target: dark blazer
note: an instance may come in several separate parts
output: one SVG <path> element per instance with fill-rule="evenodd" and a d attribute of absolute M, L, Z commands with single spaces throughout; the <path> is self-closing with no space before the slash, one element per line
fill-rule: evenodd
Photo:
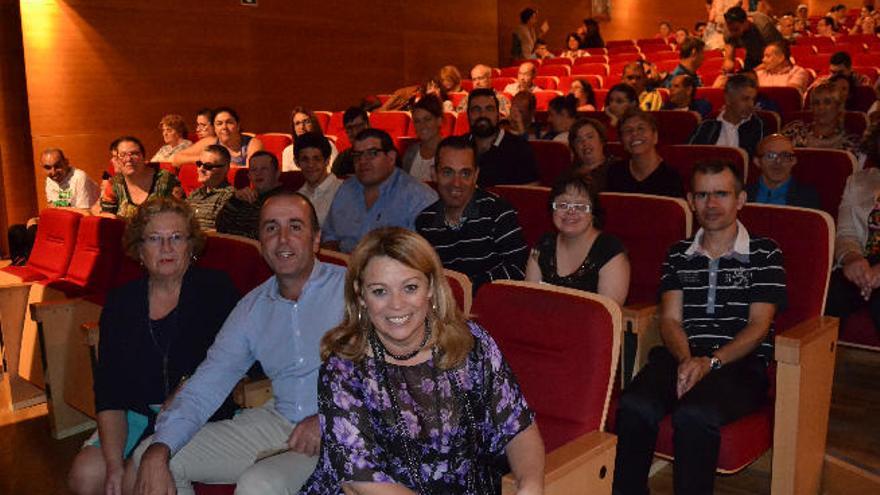
<path fill-rule="evenodd" d="M 758 144 L 764 136 L 764 128 L 763 121 L 754 113 L 750 119 L 741 125 L 738 130 L 739 138 L 739 147 L 743 148 L 748 154 L 751 159 L 754 155 Z M 715 119 L 710 119 L 702 121 L 691 137 L 688 144 L 699 144 L 703 145 L 712 144 L 716 144 L 719 137 L 722 126 L 721 120 Z"/>
<path fill-rule="evenodd" d="M 821 209 L 821 204 L 820 197 L 817 191 L 813 186 L 805 184 L 792 180 L 789 185 L 786 196 L 786 205 L 816 209 Z M 756 182 L 747 186 L 746 190 L 749 202 L 755 202 L 760 185 Z"/>
<path fill-rule="evenodd" d="M 100 319 L 99 359 L 97 365 L 94 382 L 96 410 L 132 410 L 150 416 L 148 405 L 164 403 L 165 398 L 162 350 L 158 349 L 150 329 L 148 303 L 148 279 L 144 277 L 109 292 Z M 191 266 L 184 276 L 176 314 L 168 318 L 176 320 L 178 331 L 168 346 L 168 374 L 170 389 L 174 390 L 182 377 L 191 375 L 203 360 L 225 320 L 241 296 L 225 272 Z M 235 405 L 228 399 L 213 418 L 229 417 Z"/>

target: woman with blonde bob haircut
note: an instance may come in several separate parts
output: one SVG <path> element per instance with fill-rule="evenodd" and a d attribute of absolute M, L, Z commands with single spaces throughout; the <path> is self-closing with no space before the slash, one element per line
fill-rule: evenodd
<path fill-rule="evenodd" d="M 522 494 L 543 494 L 544 448 L 532 414 L 510 369 L 490 335 L 478 325 L 466 320 L 456 305 L 436 252 L 424 238 L 406 229 L 391 227 L 374 230 L 362 239 L 350 258 L 345 290 L 345 312 L 342 324 L 322 339 L 318 395 L 322 433 L 321 450 L 317 467 L 301 494 L 374 493 L 429 494 L 452 493 L 492 493 L 500 491 L 500 480 L 509 465 Z"/>

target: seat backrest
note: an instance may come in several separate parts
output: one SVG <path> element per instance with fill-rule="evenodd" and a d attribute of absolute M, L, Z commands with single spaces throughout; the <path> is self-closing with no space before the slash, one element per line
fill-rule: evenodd
<path fill-rule="evenodd" d="M 468 134 L 470 130 L 468 117 L 467 112 L 459 112 L 456 116 L 454 127 L 454 135 L 459 135 L 459 136 Z"/>
<path fill-rule="evenodd" d="M 501 76 L 504 77 L 516 78 L 518 74 L 519 69 L 519 65 L 510 66 L 501 68 Z"/>
<path fill-rule="evenodd" d="M 250 186 L 250 181 L 247 168 L 243 167 L 230 168 L 230 169 L 227 175 L 227 181 L 237 189 L 245 188 Z"/>
<path fill-rule="evenodd" d="M 493 89 L 499 92 L 503 92 L 506 86 L 512 83 L 516 82 L 515 77 L 511 77 L 502 75 L 503 76 L 495 77 L 493 78 L 492 83 Z"/>
<path fill-rule="evenodd" d="M 631 265 L 630 285 L 626 304 L 656 304 L 662 265 L 669 247 L 676 242 L 689 237 L 692 232 L 692 216 L 686 202 L 682 199 L 639 194 L 605 192 L 600 194 L 600 202 L 605 213 L 602 230 L 617 237 L 625 246 Z M 647 221 L 632 221 L 640 217 Z"/>
<path fill-rule="evenodd" d="M 185 193 L 188 195 L 194 190 L 201 186 L 198 180 L 198 171 L 195 163 L 185 163 L 180 166 L 178 173 L 178 179 Z"/>
<path fill-rule="evenodd" d="M 699 124 L 701 118 L 698 113 L 689 111 L 656 111 L 650 112 L 657 122 L 658 132 L 658 142 L 661 144 L 686 144 Z"/>
<path fill-rule="evenodd" d="M 447 137 L 455 134 L 455 128 L 457 115 L 453 112 L 444 112 L 441 125 L 441 129 L 440 133 L 442 137 Z M 461 112 L 465 114 L 467 112 Z M 415 135 L 413 131 L 413 136 Z M 412 126 L 414 130 L 414 126 Z"/>
<path fill-rule="evenodd" d="M 266 133 L 264 134 L 259 134 L 255 137 L 262 142 L 264 150 L 273 154 L 280 163 L 283 150 L 293 142 L 290 134 L 280 133 Z"/>
<path fill-rule="evenodd" d="M 208 236 L 204 250 L 197 260 L 197 266 L 219 270 L 226 272 L 240 293 L 244 295 L 265 281 L 272 273 L 262 257 L 259 242 L 248 238 L 229 234 L 212 233 Z"/>
<path fill-rule="evenodd" d="M 556 76 L 541 75 L 543 76 L 536 76 L 534 79 L 534 84 L 540 88 L 544 90 L 557 90 L 559 82 L 559 78 Z"/>
<path fill-rule="evenodd" d="M 572 67 L 571 76 L 581 75 L 592 75 L 607 76 L 609 73 L 609 66 L 605 63 L 588 62 L 579 64 Z"/>
<path fill-rule="evenodd" d="M 551 451 L 585 433 L 603 429 L 619 354 L 621 334 L 621 313 L 618 305 L 603 296 L 561 287 L 516 281 L 503 280 L 484 285 L 479 289 L 473 308 L 474 317 L 493 338 L 516 376 L 526 400 L 534 412 L 547 452 Z"/>
<path fill-rule="evenodd" d="M 756 110 L 755 114 L 761 119 L 764 126 L 764 134 L 766 135 L 778 133 L 782 126 L 782 121 L 780 115 L 774 111 L 762 110 Z"/>
<path fill-rule="evenodd" d="M 572 158 L 570 149 L 566 143 L 551 141 L 537 140 L 533 140 L 529 142 L 534 152 L 537 163 L 540 185 L 544 186 L 551 187 L 560 175 L 571 168 Z"/>
<path fill-rule="evenodd" d="M 409 129 L 411 118 L 409 113 L 404 111 L 377 111 L 371 113 L 369 117 L 371 127 L 380 129 L 385 131 L 393 138 L 402 136 L 406 136 Z"/>
<path fill-rule="evenodd" d="M 285 171 L 280 174 L 279 180 L 285 190 L 295 191 L 299 190 L 305 182 L 305 178 L 301 170 L 296 170 L 292 171 Z"/>
<path fill-rule="evenodd" d="M 553 90 L 538 90 L 533 93 L 536 99 L 536 110 L 547 110 L 549 102 L 554 98 L 558 96 L 562 96 L 561 92 Z"/>
<path fill-rule="evenodd" d="M 497 185 L 487 189 L 509 202 L 517 211 L 518 222 L 522 229 L 524 239 L 529 246 L 535 246 L 537 242 L 544 233 L 555 230 L 548 207 L 550 189 L 548 187 L 511 185 Z"/>
<path fill-rule="evenodd" d="M 321 262 L 329 263 L 344 267 L 347 267 L 350 258 L 348 254 L 328 249 L 320 249 L 316 256 Z"/>
<path fill-rule="evenodd" d="M 543 65 L 537 69 L 537 74 L 540 76 L 568 76 L 571 72 L 571 68 L 567 65 Z"/>
<path fill-rule="evenodd" d="M 834 227 L 831 217 L 823 211 L 793 207 L 747 203 L 740 212 L 739 217 L 751 236 L 769 237 L 777 242 L 783 254 L 786 276 L 787 308 L 775 317 L 775 329 L 782 332 L 798 323 L 823 314 L 830 272 L 832 264 Z"/>
<path fill-rule="evenodd" d="M 800 92 L 795 87 L 767 86 L 763 86 L 758 89 L 758 94 L 767 98 L 775 102 L 782 113 L 800 111 L 803 107 L 803 100 Z"/>
<path fill-rule="evenodd" d="M 685 192 L 690 191 L 690 178 L 696 164 L 701 161 L 712 159 L 731 161 L 746 181 L 748 171 L 747 167 L 748 156 L 742 148 L 712 145 L 662 145 L 658 147 L 658 152 L 667 164 L 677 171 L 682 180 Z"/>
<path fill-rule="evenodd" d="M 105 291 L 109 289 L 115 273 L 119 268 L 120 259 L 123 255 L 122 246 L 122 236 L 126 225 L 124 220 L 99 216 L 86 216 L 80 222 L 75 245 L 65 279 L 70 282 L 93 291 Z"/>
<path fill-rule="evenodd" d="M 331 134 L 328 129 L 332 112 L 326 111 L 313 111 L 314 118 L 315 118 L 323 133 L 327 134 Z"/>
<path fill-rule="evenodd" d="M 792 175 L 796 181 L 813 186 L 818 191 L 822 210 L 828 213 L 833 219 L 837 219 L 837 214 L 847 178 L 857 169 L 857 163 L 855 157 L 847 151 L 839 150 L 812 148 L 795 148 L 795 153 L 798 161 L 792 170 Z"/>
<path fill-rule="evenodd" d="M 467 316 L 471 310 L 473 299 L 473 287 L 469 278 L 463 273 L 453 270 L 444 268 L 444 272 L 446 280 L 450 287 L 453 297 L 462 313 Z"/>
<path fill-rule="evenodd" d="M 67 273 L 69 265 L 76 243 L 78 228 L 83 217 L 81 213 L 64 209 L 50 208 L 40 212 L 39 223 L 33 248 L 27 263 L 27 266 L 51 279 L 63 277 Z"/>

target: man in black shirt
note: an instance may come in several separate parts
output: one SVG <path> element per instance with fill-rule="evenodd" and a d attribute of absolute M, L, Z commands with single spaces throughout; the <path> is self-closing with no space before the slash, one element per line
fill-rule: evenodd
<path fill-rule="evenodd" d="M 471 132 L 470 139 L 475 144 L 480 172 L 478 182 L 479 187 L 487 187 L 503 184 L 524 184 L 537 183 L 538 177 L 536 160 L 531 146 L 523 139 L 507 133 L 498 127 L 499 115 L 497 98 L 493 89 L 480 89 L 470 91 L 468 102 L 468 116 Z"/>
<path fill-rule="evenodd" d="M 734 48 L 745 48 L 744 70 L 753 70 L 762 63 L 763 53 L 767 44 L 774 41 L 783 41 L 782 37 L 767 15 L 755 15 L 754 19 L 749 19 L 746 13 L 742 8 L 737 6 L 729 9 L 724 16 L 728 33 L 725 39 L 725 62 L 723 67 L 725 71 L 732 72 L 734 68 Z"/>

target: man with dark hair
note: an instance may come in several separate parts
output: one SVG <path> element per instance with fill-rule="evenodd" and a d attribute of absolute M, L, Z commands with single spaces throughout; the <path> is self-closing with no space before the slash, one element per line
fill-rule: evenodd
<path fill-rule="evenodd" d="M 351 252 L 363 236 L 377 227 L 398 226 L 414 230 L 416 216 L 427 206 L 437 200 L 437 194 L 429 187 L 405 172 L 398 165 L 400 158 L 391 138 L 385 131 L 378 129 L 364 129 L 353 139 L 352 153 L 355 169 L 355 180 L 347 180 L 340 186 L 332 203 L 323 230 L 323 239 L 326 247 L 347 253 Z"/>
<path fill-rule="evenodd" d="M 816 24 L 816 31 L 815 36 L 821 36 L 830 38 L 835 39 L 835 22 L 832 16 L 826 16 L 819 19 Z"/>
<path fill-rule="evenodd" d="M 617 416 L 618 445 L 614 476 L 614 494 L 647 494 L 647 483 L 660 421 L 671 412 L 674 431 L 674 492 L 681 494 L 712 494 L 720 444 L 720 427 L 756 410 L 765 403 L 768 385 L 767 366 L 773 355 L 772 336 L 774 315 L 786 304 L 785 276 L 781 251 L 772 239 L 752 237 L 736 217 L 746 201 L 741 178 L 730 163 L 715 161 L 696 165 L 687 199 L 701 228 L 693 237 L 671 246 L 661 270 L 659 322 L 663 345 L 651 349 L 648 361 L 621 395 Z"/>
<path fill-rule="evenodd" d="M 218 232 L 239 235 L 254 239 L 258 238 L 259 217 L 261 206 L 270 195 L 282 188 L 280 181 L 280 169 L 278 161 L 275 155 L 262 149 L 252 155 L 249 162 L 248 175 L 254 194 L 252 198 L 237 194 L 228 200 L 217 215 L 216 220 L 216 227 Z"/>
<path fill-rule="evenodd" d="M 536 183 L 538 179 L 537 166 L 533 150 L 526 140 L 509 134 L 498 127 L 499 116 L 497 98 L 491 89 L 472 90 L 469 96 L 468 117 L 471 132 L 470 139 L 475 145 L 480 172 L 478 180 L 479 187 L 488 187 L 501 184 L 521 184 Z"/>
<path fill-rule="evenodd" d="M 476 187 L 479 174 L 473 144 L 464 136 L 446 137 L 439 143 L 435 165 L 437 184 L 440 199 L 423 210 L 416 219 L 416 230 L 433 245 L 445 267 L 464 273 L 472 281 L 474 293 L 482 284 L 500 279 L 523 280 L 528 251 L 513 207 L 500 197 Z"/>
<path fill-rule="evenodd" d="M 672 83 L 669 88 L 669 99 L 660 110 L 693 111 L 699 113 L 702 119 L 708 118 L 712 111 L 711 103 L 705 99 L 699 99 L 695 98 L 696 92 L 696 85 L 694 79 L 690 76 L 684 74 L 680 74 L 671 79 Z"/>
<path fill-rule="evenodd" d="M 812 75 L 805 69 L 791 62 L 789 45 L 784 41 L 775 41 L 767 44 L 765 48 L 762 65 L 755 70 L 759 86 L 773 86 L 794 87 L 803 95 L 811 83 Z"/>
<path fill-rule="evenodd" d="M 328 163 L 331 152 L 330 144 L 328 140 L 323 134 L 315 132 L 308 132 L 297 137 L 294 143 L 294 154 L 296 162 L 300 167 L 306 183 L 297 191 L 311 201 L 315 210 L 319 222 L 323 225 L 336 194 L 343 181 L 328 171 Z"/>
<path fill-rule="evenodd" d="M 529 58 L 538 60 L 542 60 L 555 57 L 549 50 L 547 42 L 545 40 L 538 38 L 535 43 L 534 53 Z"/>
<path fill-rule="evenodd" d="M 349 107 L 343 114 L 343 124 L 346 135 L 350 143 L 354 142 L 356 136 L 363 130 L 370 128 L 368 113 L 359 107 Z M 354 174 L 355 167 L 352 157 L 352 149 L 348 148 L 338 154 L 332 165 L 331 172 L 335 175 L 340 178 Z"/>
<path fill-rule="evenodd" d="M 707 23 L 704 21 L 699 21 L 695 23 L 692 33 L 692 37 L 701 39 L 704 37 L 707 26 Z"/>
<path fill-rule="evenodd" d="M 818 77 L 812 84 L 811 88 L 816 87 L 823 83 L 828 81 L 832 77 L 838 75 L 844 76 L 850 80 L 852 86 L 871 86 L 872 83 L 870 78 L 853 70 L 853 62 L 849 53 L 845 51 L 839 51 L 832 54 L 829 59 L 829 63 L 828 74 Z"/>
<path fill-rule="evenodd" d="M 729 9 L 724 15 L 727 31 L 725 38 L 725 60 L 723 69 L 728 72 L 732 72 L 735 66 L 734 57 L 734 48 L 745 48 L 744 70 L 749 70 L 753 69 L 761 64 L 764 49 L 769 42 L 782 40 L 782 37 L 768 17 L 763 15 L 755 16 L 753 20 L 749 19 L 745 11 L 741 7 L 737 6 Z"/>
<path fill-rule="evenodd" d="M 226 203 L 234 195 L 234 189 L 227 179 L 231 157 L 226 147 L 219 144 L 213 144 L 206 147 L 200 154 L 200 159 L 196 161 L 198 180 L 201 185 L 198 189 L 194 190 L 186 200 L 192 209 L 202 229 L 215 229 L 216 217 Z"/>
<path fill-rule="evenodd" d="M 762 120 L 754 113 L 757 88 L 756 82 L 742 74 L 738 74 L 728 78 L 725 84 L 725 106 L 717 119 L 704 120 L 694 132 L 689 140 L 689 144 L 714 144 L 726 146 L 740 147 L 747 151 L 750 157 L 754 156 L 758 142 L 764 137 L 764 128 Z"/>
<path fill-rule="evenodd" d="M 515 60 L 520 60 L 530 58 L 534 51 L 535 43 L 539 36 L 543 36 L 550 28 L 546 20 L 538 28 L 537 10 L 531 7 L 527 7 L 522 10 L 519 15 L 520 23 L 514 30 L 512 36 L 511 56 Z"/>
<path fill-rule="evenodd" d="M 548 123 L 550 128 L 546 134 L 541 138 L 545 140 L 551 140 L 568 144 L 568 134 L 569 130 L 574 123 L 577 117 L 577 101 L 573 95 L 567 95 L 565 96 L 558 96 L 551 99 L 548 105 Z"/>
<path fill-rule="evenodd" d="M 319 349 L 322 336 L 341 322 L 343 313 L 345 270 L 339 266 L 322 263 L 315 258 L 321 236 L 314 210 L 306 197 L 294 192 L 280 191 L 269 196 L 258 211 L 259 237 L 262 255 L 274 275 L 244 296 L 226 320 L 202 363 L 158 417 L 154 434 L 139 445 L 132 456 L 137 473 L 137 484 L 147 493 L 193 494 L 192 482 L 235 483 L 237 494 L 281 495 L 296 492 L 311 474 L 317 462 L 320 445 L 317 394 L 318 371 L 321 363 Z M 244 409 L 232 419 L 205 424 L 219 404 L 257 360 L 271 381 L 272 398 L 262 406 Z"/>
<path fill-rule="evenodd" d="M 686 75 L 692 78 L 696 87 L 702 86 L 702 82 L 697 72 L 703 62 L 704 56 L 705 43 L 701 39 L 690 37 L 685 40 L 679 48 L 680 59 L 679 64 L 668 76 L 664 84 L 668 88 L 670 87 L 674 78 L 680 75 Z"/>
<path fill-rule="evenodd" d="M 792 168 L 797 164 L 797 159 L 792 141 L 787 137 L 781 134 L 773 134 L 763 139 L 759 144 L 753 161 L 760 171 L 761 175 L 756 183 L 750 184 L 746 189 L 748 201 L 769 204 L 785 205 L 821 209 L 819 193 L 810 185 L 801 183 L 793 179 L 791 174 Z"/>
<path fill-rule="evenodd" d="M 644 67 L 641 62 L 632 62 L 624 66 L 622 73 L 622 83 L 632 87 L 635 92 L 638 96 L 639 104 L 639 108 L 645 111 L 655 111 L 661 108 L 663 101 L 658 90 L 648 90 L 648 78 Z"/>

